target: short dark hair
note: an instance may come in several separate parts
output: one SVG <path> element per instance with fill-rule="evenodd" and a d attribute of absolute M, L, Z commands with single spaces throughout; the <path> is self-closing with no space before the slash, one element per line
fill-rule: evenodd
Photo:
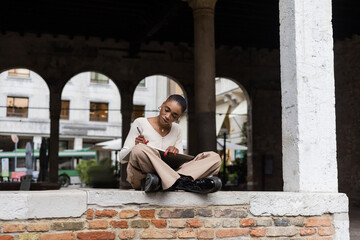
<path fill-rule="evenodd" d="M 178 94 L 173 94 L 168 97 L 166 101 L 175 101 L 181 106 L 182 110 L 182 112 L 185 112 L 187 108 L 187 104 L 186 101 L 183 96 L 182 96 Z"/>

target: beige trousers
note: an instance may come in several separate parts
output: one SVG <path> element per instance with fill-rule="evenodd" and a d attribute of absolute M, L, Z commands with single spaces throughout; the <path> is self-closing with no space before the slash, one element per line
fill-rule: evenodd
<path fill-rule="evenodd" d="M 207 177 L 218 173 L 221 165 L 221 158 L 216 152 L 206 152 L 199 154 L 192 160 L 180 166 L 180 168 L 175 170 L 170 167 L 162 160 L 158 151 L 144 144 L 138 144 L 133 147 L 127 169 L 127 181 L 131 184 L 134 189 L 141 189 L 141 180 L 145 178 L 147 173 L 157 173 L 161 179 L 162 183 L 162 188 L 165 190 L 171 187 L 181 175 L 190 176 L 195 180 L 201 178 Z"/>

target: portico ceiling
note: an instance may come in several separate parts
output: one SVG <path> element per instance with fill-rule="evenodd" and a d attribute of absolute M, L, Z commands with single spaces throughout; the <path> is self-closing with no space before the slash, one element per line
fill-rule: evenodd
<path fill-rule="evenodd" d="M 56 1 L 34 0 L 10 0 L 2 3 L 0 18 L 0 30 L 2 34 L 13 31 L 23 34 L 30 33 L 41 34 L 65 35 L 71 38 L 75 36 L 98 37 L 102 39 L 113 38 L 117 40 L 131 41 L 130 54 L 135 54 L 143 42 L 152 41 L 166 42 L 164 41 L 193 43 L 193 24 L 192 11 L 186 2 L 179 0 L 68 0 Z M 279 0 L 218 0 L 215 12 L 215 34 L 217 46 L 223 45 L 262 48 L 279 48 Z M 360 2 L 356 0 L 333 0 L 333 12 L 334 34 L 335 40 L 350 37 L 354 34 L 360 34 Z"/>

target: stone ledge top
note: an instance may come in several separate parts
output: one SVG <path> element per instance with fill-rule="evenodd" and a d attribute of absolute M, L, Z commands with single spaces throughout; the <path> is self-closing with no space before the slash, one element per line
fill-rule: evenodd
<path fill-rule="evenodd" d="M 0 211 L 0 220 L 28 219 L 37 218 L 48 218 L 79 217 L 84 214 L 89 205 L 93 208 L 100 208 L 121 207 L 135 205 L 142 207 L 198 207 L 248 205 L 251 213 L 255 216 L 310 216 L 321 215 L 325 213 L 348 213 L 348 199 L 346 195 L 342 193 L 309 193 L 287 192 L 228 192 L 222 191 L 206 195 L 196 194 L 185 192 L 167 192 L 145 193 L 143 191 L 108 189 L 91 189 L 81 188 L 79 189 L 63 189 L 55 191 L 4 191 L 0 192 L 0 206 L 3 206 Z"/>

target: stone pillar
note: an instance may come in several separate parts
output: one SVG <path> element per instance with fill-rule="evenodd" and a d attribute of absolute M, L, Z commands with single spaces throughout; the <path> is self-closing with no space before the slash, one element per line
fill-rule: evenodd
<path fill-rule="evenodd" d="M 280 46 L 281 68 L 282 114 L 283 173 L 284 185 L 284 191 L 307 192 L 338 192 L 337 175 L 335 117 L 335 99 L 332 26 L 331 22 L 332 10 L 331 0 L 280 0 Z"/>
<path fill-rule="evenodd" d="M 194 137 L 196 137 L 197 147 L 196 152 L 201 152 L 211 150 L 216 150 L 216 131 L 215 110 L 216 106 L 215 85 L 215 50 L 214 27 L 214 12 L 216 0 L 187 0 L 190 6 L 193 10 L 194 22 L 194 90 L 194 116 L 193 120 L 195 125 L 196 133 Z"/>
<path fill-rule="evenodd" d="M 75 137 L 77 138 L 74 138 L 74 150 L 81 150 L 83 147 L 83 138 L 79 137 Z"/>
<path fill-rule="evenodd" d="M 121 137 L 122 141 L 122 145 L 123 145 L 128 134 L 131 126 L 131 120 L 133 108 L 133 95 L 129 92 L 125 92 L 125 91 L 121 93 L 121 104 L 122 124 L 122 135 Z M 126 173 L 126 168 L 127 164 L 121 164 L 120 169 L 120 188 L 125 189 L 131 188 L 131 185 L 126 181 L 127 171 Z"/>
<path fill-rule="evenodd" d="M 50 122 L 51 120 L 50 127 L 50 133 L 49 156 L 49 181 L 53 183 L 57 183 L 58 181 L 58 163 L 59 141 L 59 123 L 61 107 L 61 90 L 57 89 L 50 89 Z"/>
<path fill-rule="evenodd" d="M 126 93 L 122 92 L 121 95 L 121 105 L 122 125 L 122 137 L 121 135 L 122 141 L 122 146 L 129 132 L 131 125 L 131 121 L 133 109 L 133 95 L 130 93 Z"/>

